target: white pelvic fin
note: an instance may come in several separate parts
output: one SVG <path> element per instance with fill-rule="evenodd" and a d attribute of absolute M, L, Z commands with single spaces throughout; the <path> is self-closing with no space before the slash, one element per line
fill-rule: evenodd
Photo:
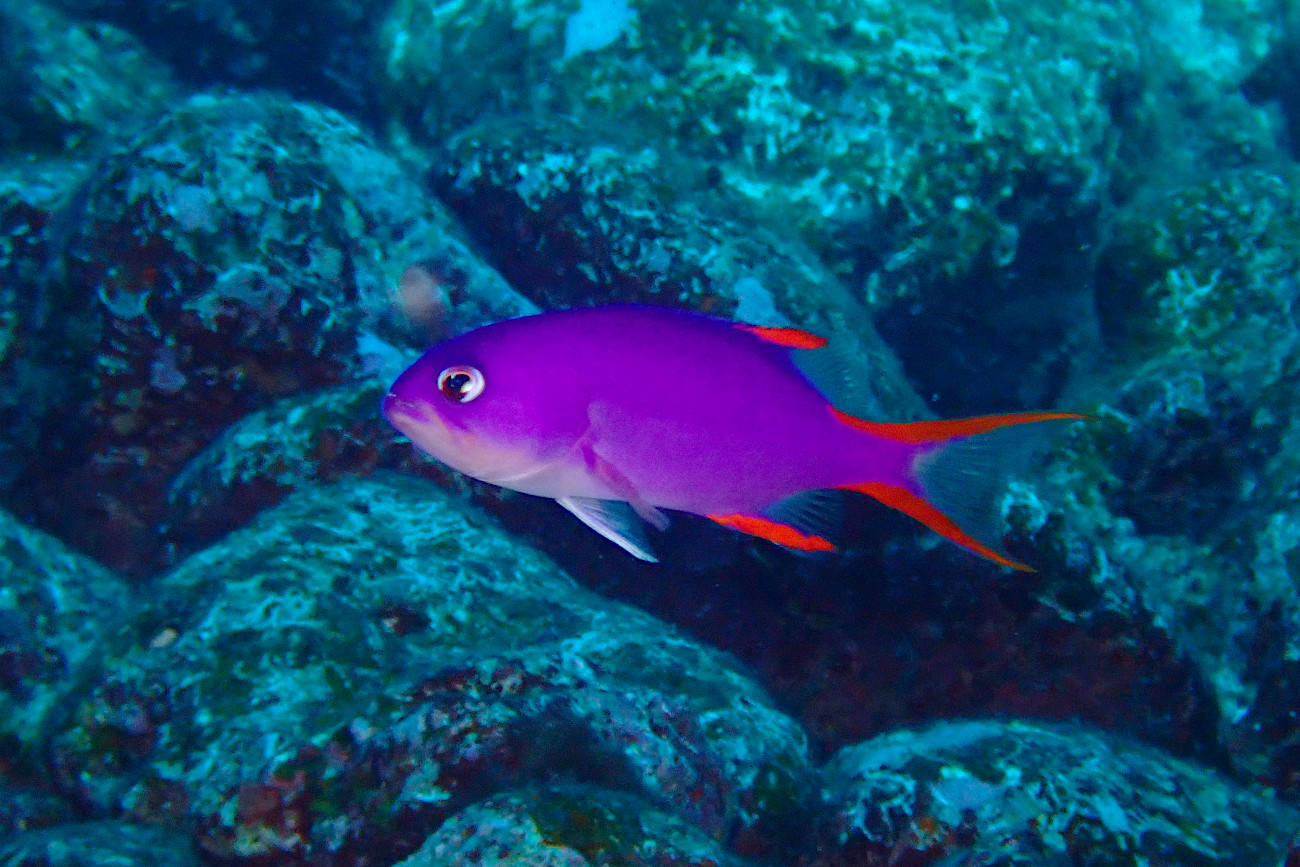
<path fill-rule="evenodd" d="M 653 563 L 658 562 L 651 550 L 645 534 L 645 526 L 635 510 L 628 502 L 581 497 L 566 497 L 555 500 L 589 527 L 640 560 Z M 666 523 L 666 516 L 655 510 L 656 514 Z"/>

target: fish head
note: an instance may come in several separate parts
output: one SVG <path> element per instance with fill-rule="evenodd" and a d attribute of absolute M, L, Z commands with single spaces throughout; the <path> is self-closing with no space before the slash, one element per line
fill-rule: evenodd
<path fill-rule="evenodd" d="M 588 426 L 586 408 L 577 389 L 560 377 L 548 375 L 546 359 L 493 350 L 479 341 L 460 338 L 433 348 L 398 377 L 383 400 L 382 411 L 389 422 L 423 452 L 467 476 L 505 487 L 516 487 L 510 483 L 534 474 L 569 452 Z"/>

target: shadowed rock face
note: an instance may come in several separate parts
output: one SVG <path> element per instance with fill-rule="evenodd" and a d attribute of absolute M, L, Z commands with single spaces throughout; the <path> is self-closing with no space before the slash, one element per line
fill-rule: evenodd
<path fill-rule="evenodd" d="M 183 833 L 170 829 L 119 821 L 106 820 L 65 824 L 42 830 L 31 830 L 0 843 L 0 855 L 7 863 L 48 865 L 52 867 L 73 867 L 78 864 L 95 863 L 112 864 L 149 863 L 164 867 L 195 867 L 203 863 L 191 840 Z"/>
<path fill-rule="evenodd" d="M 1292 384 L 1300 359 L 1299 283 L 1300 225 L 1296 219 L 1300 173 L 1292 166 L 1224 171 L 1156 189 L 1119 212 L 1113 242 L 1103 259 L 1098 305 L 1113 361 L 1092 389 L 1106 418 L 1080 443 L 1075 472 L 1063 471 L 1061 481 L 1077 485 L 1089 476 L 1099 497 L 1077 498 L 1077 526 L 1112 535 L 1105 549 L 1130 584 L 1217 691 L 1224 745 L 1243 774 L 1294 796 L 1300 776 L 1296 750 L 1300 732 L 1294 720 L 1294 665 L 1300 597 L 1297 593 L 1298 514 L 1293 501 L 1300 475 L 1296 444 L 1300 429 Z"/>
<path fill-rule="evenodd" d="M 177 77 L 195 87 L 220 86 L 253 89 L 267 88 L 328 104 L 364 117 L 375 104 L 375 93 L 367 80 L 371 43 L 368 37 L 375 15 L 385 4 L 371 0 L 330 0 L 326 2 L 238 0 L 173 4 L 167 0 L 58 0 L 53 4 L 80 18 L 109 22 L 134 34 L 156 57 L 166 62 Z"/>

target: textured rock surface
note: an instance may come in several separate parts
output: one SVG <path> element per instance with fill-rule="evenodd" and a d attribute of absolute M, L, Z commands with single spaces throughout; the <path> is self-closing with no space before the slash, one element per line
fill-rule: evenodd
<path fill-rule="evenodd" d="M 1077 727 L 1053 727 L 1024 723 L 959 722 L 940 724 L 921 732 L 899 731 L 838 752 L 825 768 L 830 816 L 824 831 L 839 843 L 813 863 L 830 865 L 897 864 L 1114 865 L 1172 864 L 1281 865 L 1300 814 L 1258 794 L 1230 786 L 1211 773 L 1145 748 Z"/>
<path fill-rule="evenodd" d="M 387 385 L 377 378 L 284 398 L 235 422 L 188 462 L 172 481 L 167 492 L 167 536 L 181 551 L 195 551 L 247 521 L 256 511 L 299 487 L 364 472 L 401 458 L 414 460 L 410 446 L 375 421 L 376 411 Z"/>
<path fill-rule="evenodd" d="M 877 260 L 909 265 L 907 283 L 965 271 L 983 248 L 995 242 L 1014 255 L 1016 223 L 998 212 L 1059 182 L 1066 198 L 1083 193 L 1103 154 L 1110 83 L 1135 71 L 1139 58 L 1127 38 L 1133 22 L 1102 5 L 1075 3 L 1067 20 L 1031 5 L 1004 9 L 976 4 L 928 7 L 888 2 L 841 4 L 764 2 L 704 4 L 685 14 L 676 3 L 639 3 L 616 38 L 597 51 L 565 54 L 576 7 L 530 2 L 437 5 L 409 0 L 394 4 L 382 32 L 394 91 L 413 114 L 409 126 L 437 138 L 456 131 L 482 112 L 485 97 L 499 109 L 542 108 L 630 124 L 656 142 L 719 162 L 725 182 L 811 229 L 829 250 L 836 245 L 824 225 L 839 223 L 861 251 L 863 234 L 877 238 Z M 480 89 L 460 87 L 460 70 L 474 68 Z"/>
<path fill-rule="evenodd" d="M 45 830 L 28 832 L 0 843 L 0 862 L 13 867 L 84 867 L 89 864 L 105 867 L 129 867 L 146 864 L 162 867 L 195 867 L 202 863 L 197 852 L 184 834 L 161 828 L 114 821 L 105 821 L 61 825 Z"/>
<path fill-rule="evenodd" d="M 0 513 L 0 755 L 0 777 L 30 775 L 41 758 L 36 752 L 46 734 L 45 719 L 82 686 L 83 666 L 91 659 L 106 630 L 127 614 L 138 600 L 120 577 L 71 551 L 55 538 L 22 525 L 7 513 Z"/>
<path fill-rule="evenodd" d="M 1200 669 L 1218 696 L 1222 742 L 1246 778 L 1263 780 L 1291 795 L 1300 780 L 1300 731 L 1295 722 L 1296 631 L 1300 624 L 1296 551 L 1300 549 L 1295 491 L 1300 484 L 1297 421 L 1291 384 L 1300 372 L 1300 323 L 1293 314 L 1300 292 L 1300 222 L 1296 217 L 1299 174 L 1291 171 L 1240 170 L 1222 173 L 1135 201 L 1117 221 L 1115 243 L 1103 260 L 1102 322 L 1116 362 L 1088 386 L 1089 396 L 1101 404 L 1099 418 L 1056 472 L 1053 486 L 1070 517 L 1069 525 L 1090 541 L 1075 547 L 1076 560 L 1100 589 L 1145 607 Z"/>
<path fill-rule="evenodd" d="M 61 784 L 104 811 L 122 810 L 140 820 L 193 823 L 206 850 L 226 857 L 286 852 L 316 860 L 368 851 L 408 854 L 448 816 L 492 791 L 557 774 L 640 794 L 719 840 L 742 833 L 767 846 L 785 846 L 807 785 L 804 736 L 727 658 L 676 635 L 647 616 L 583 592 L 542 558 L 528 553 L 425 482 L 390 478 L 308 490 L 178 567 L 155 584 L 151 603 L 112 639 L 103 666 L 51 743 Z"/>
<path fill-rule="evenodd" d="M 533 309 L 469 252 L 450 218 L 423 194 L 399 164 L 339 113 L 264 96 L 193 97 L 143 137 L 113 153 L 88 179 L 58 222 L 71 227 L 62 262 L 68 279 L 48 282 L 50 318 L 38 338 L 76 365 L 59 413 L 40 431 L 39 464 L 14 483 L 7 498 L 29 516 L 102 560 L 133 574 L 147 573 L 172 559 L 158 531 L 166 487 L 184 463 L 227 426 L 285 396 L 378 373 L 389 378 L 431 335 L 393 311 L 391 294 L 406 266 L 417 262 L 445 300 L 442 327 L 457 330 Z M 86 501 L 73 494 L 88 487 L 100 496 Z"/>
<path fill-rule="evenodd" d="M 169 68 L 124 30 L 106 22 L 72 20 L 45 3 L 8 0 L 0 4 L 0 76 L 6 83 L 0 99 L 0 148 L 20 146 L 31 151 L 54 154 L 85 144 L 95 145 L 105 137 L 121 137 L 162 112 L 180 94 Z"/>
<path fill-rule="evenodd" d="M 697 829 L 626 794 L 587 787 L 531 789 L 494 797 L 467 808 L 444 824 L 417 853 L 401 862 L 401 867 L 452 867 L 489 863 L 506 867 L 579 867 L 614 863 L 636 867 L 738 867 L 743 863 Z"/>

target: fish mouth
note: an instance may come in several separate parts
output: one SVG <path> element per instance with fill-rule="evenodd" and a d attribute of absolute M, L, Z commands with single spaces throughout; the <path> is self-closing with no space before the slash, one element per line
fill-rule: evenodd
<path fill-rule="evenodd" d="M 402 399 L 397 393 L 389 391 L 382 400 L 382 413 L 391 424 L 404 432 L 403 424 L 418 423 L 426 423 L 430 422 L 429 415 L 420 402 Z"/>
<path fill-rule="evenodd" d="M 382 411 L 389 424 L 408 439 L 422 451 L 441 460 L 456 449 L 453 435 L 435 409 L 425 401 L 417 399 L 405 399 L 395 392 L 389 392 L 382 400 Z"/>

